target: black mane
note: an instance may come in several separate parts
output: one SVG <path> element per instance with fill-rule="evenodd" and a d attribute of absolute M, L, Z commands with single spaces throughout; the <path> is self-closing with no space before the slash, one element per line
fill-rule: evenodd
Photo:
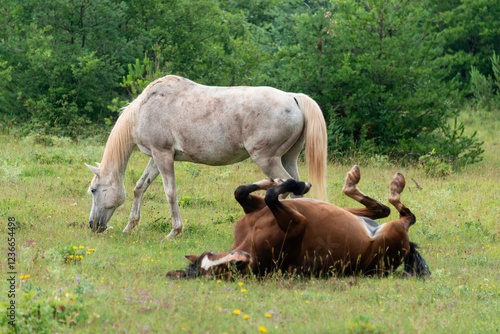
<path fill-rule="evenodd" d="M 416 243 L 410 242 L 410 251 L 406 258 L 404 262 L 404 269 L 405 273 L 409 276 L 415 276 L 421 277 L 430 276 L 431 273 L 426 262 L 421 255 L 417 250 L 418 246 Z"/>

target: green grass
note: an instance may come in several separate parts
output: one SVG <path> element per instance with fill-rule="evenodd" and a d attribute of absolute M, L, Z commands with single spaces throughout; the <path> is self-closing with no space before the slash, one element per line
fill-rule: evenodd
<path fill-rule="evenodd" d="M 361 166 L 362 177 L 360 189 L 387 204 L 388 186 L 395 172 L 403 172 L 408 184 L 401 200 L 417 215 L 417 222 L 410 231 L 411 240 L 417 242 L 432 271 L 432 276 L 429 280 L 400 279 L 400 271 L 387 278 L 350 277 L 302 280 L 273 277 L 263 280 L 244 278 L 229 282 L 212 279 L 170 281 L 165 278 L 166 271 L 184 267 L 187 262 L 182 256 L 210 250 L 219 251 L 227 250 L 232 246 L 234 222 L 243 215 L 232 194 L 238 185 L 261 180 L 265 176 L 250 162 L 224 167 L 176 163 L 178 193 L 185 229 L 181 237 L 173 241 L 163 240 L 170 227 L 170 216 L 160 180 L 156 180 L 145 195 L 141 223 L 134 233 L 123 235 L 131 204 L 134 184 L 147 164 L 147 157 L 137 152 L 133 153 L 126 176 L 127 202 L 117 210 L 109 224 L 115 229 L 95 236 L 87 228 L 91 202 L 86 192 L 92 176 L 83 164 L 100 160 L 104 146 L 89 142 L 75 144 L 57 140 L 47 147 L 32 138 L 20 139 L 6 135 L 0 136 L 0 216 L 5 227 L 11 215 L 20 223 L 16 232 L 16 301 L 17 321 L 20 332 L 114 332 L 137 333 L 178 332 L 207 333 L 258 333 L 261 326 L 269 332 L 320 333 L 344 332 L 363 333 L 395 332 L 490 333 L 500 331 L 500 172 L 498 114 L 468 113 L 461 118 L 485 142 L 484 161 L 444 178 L 430 178 L 419 167 L 403 167 L 379 159 L 355 158 L 350 161 Z M 345 175 L 351 165 L 331 163 L 328 169 L 329 200 L 340 206 L 360 206 L 340 193 Z M 3 316 L 0 332 L 10 330 Z M 1 308 L 5 311 L 7 295 L 2 292 Z M 300 165 L 302 178 L 307 179 L 306 166 Z M 9 289 L 6 280 L 2 277 L 2 291 Z M 7 228 L 2 241 L 7 249 Z M 5 260 L 1 272 L 8 272 Z M 412 178 L 424 189 L 417 189 Z M 386 221 L 397 216 L 393 213 Z"/>

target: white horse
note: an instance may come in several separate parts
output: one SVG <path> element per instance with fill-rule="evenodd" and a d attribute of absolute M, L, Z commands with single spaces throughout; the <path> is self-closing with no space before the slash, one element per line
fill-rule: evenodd
<path fill-rule="evenodd" d="M 321 110 L 314 100 L 303 94 L 288 93 L 269 87 L 213 87 L 201 85 L 181 77 L 169 75 L 152 82 L 121 114 L 109 136 L 101 163 L 96 167 L 85 164 L 95 174 L 89 189 L 93 198 L 89 222 L 90 227 L 96 231 L 104 231 L 115 209 L 125 201 L 124 175 L 129 158 L 135 146 L 151 158 L 134 191 L 134 199 L 128 223 L 123 232 L 131 231 L 140 221 L 140 211 L 143 194 L 156 177 L 161 174 L 165 193 L 170 207 L 173 229 L 167 237 L 174 237 L 181 233 L 183 226 L 176 195 L 174 168 L 174 161 L 187 161 L 217 166 L 237 163 L 250 157 L 269 178 L 292 178 L 299 180 L 297 158 L 305 142 L 310 182 L 315 185 L 313 196 L 326 201 L 326 161 L 327 139 L 325 122 Z"/>

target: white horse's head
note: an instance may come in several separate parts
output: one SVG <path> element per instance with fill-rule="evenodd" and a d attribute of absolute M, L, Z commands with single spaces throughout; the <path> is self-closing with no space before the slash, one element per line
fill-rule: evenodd
<path fill-rule="evenodd" d="M 94 177 L 89 188 L 89 192 L 92 194 L 92 206 L 89 218 L 89 227 L 94 231 L 101 232 L 107 229 L 107 225 L 115 210 L 124 202 L 126 197 L 125 189 L 123 182 L 119 182 L 117 178 L 102 172 L 101 168 L 92 166 L 85 164 L 94 174 Z"/>

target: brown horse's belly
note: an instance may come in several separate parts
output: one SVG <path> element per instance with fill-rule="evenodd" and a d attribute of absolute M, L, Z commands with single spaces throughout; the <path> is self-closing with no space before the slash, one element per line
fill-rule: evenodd
<path fill-rule="evenodd" d="M 340 236 L 324 235 L 318 236 L 315 240 L 315 245 L 307 244 L 303 244 L 302 252 L 297 259 L 297 263 L 301 268 L 302 271 L 316 274 L 320 274 L 328 272 L 342 274 L 349 274 L 364 271 L 367 265 L 366 260 L 366 255 L 371 247 L 371 241 L 359 242 L 359 240 L 350 240 L 345 234 L 342 239 Z"/>
<path fill-rule="evenodd" d="M 329 272 L 334 272 L 342 274 L 348 274 L 363 271 L 367 264 L 365 259 L 371 248 L 373 240 L 368 234 L 360 219 L 352 214 L 342 209 L 331 204 L 315 201 L 316 206 L 306 205 L 311 200 L 306 200 L 295 202 L 299 205 L 295 208 L 302 213 L 307 219 L 307 224 L 301 246 L 302 251 L 296 260 L 296 265 L 300 267 L 302 271 L 318 274 Z M 301 205 L 303 201 L 305 205 Z"/>

